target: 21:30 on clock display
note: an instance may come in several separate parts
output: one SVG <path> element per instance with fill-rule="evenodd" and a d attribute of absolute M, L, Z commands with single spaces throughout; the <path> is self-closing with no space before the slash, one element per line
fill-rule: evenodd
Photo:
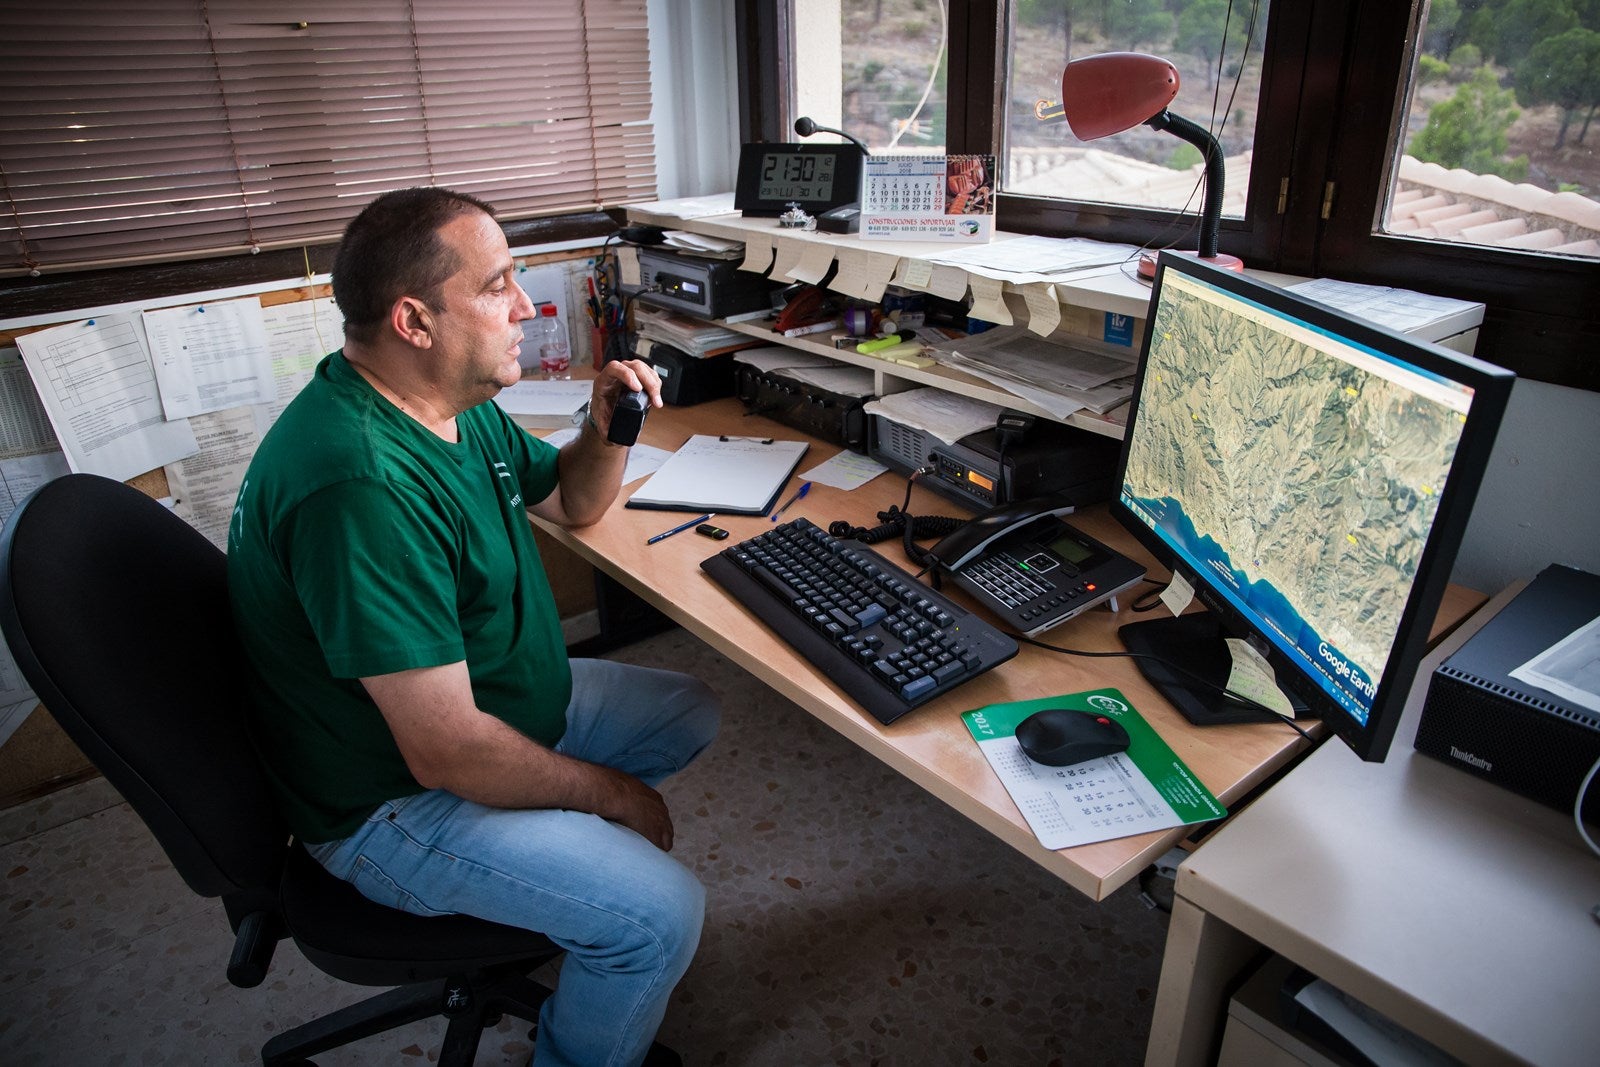
<path fill-rule="evenodd" d="M 860 195 L 862 164 L 860 151 L 853 145 L 746 142 L 741 148 L 734 206 L 748 217 L 777 217 L 794 205 L 811 214 L 817 214 L 841 205 L 855 203 Z"/>
<path fill-rule="evenodd" d="M 758 191 L 759 198 L 771 200 L 815 201 L 828 199 L 833 191 L 835 154 L 766 152 L 762 158 L 761 181 Z"/>

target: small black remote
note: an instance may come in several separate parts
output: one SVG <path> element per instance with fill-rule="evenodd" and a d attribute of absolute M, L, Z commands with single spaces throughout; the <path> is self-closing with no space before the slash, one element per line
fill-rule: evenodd
<path fill-rule="evenodd" d="M 620 396 L 614 405 L 606 437 L 613 443 L 626 446 L 635 444 L 641 431 L 650 402 L 647 394 L 642 391 L 630 391 Z"/>

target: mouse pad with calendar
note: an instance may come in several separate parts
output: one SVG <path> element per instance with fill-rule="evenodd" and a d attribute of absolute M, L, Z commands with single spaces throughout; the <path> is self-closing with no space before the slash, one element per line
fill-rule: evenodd
<path fill-rule="evenodd" d="M 1102 689 L 1020 702 L 991 705 L 964 713 L 963 721 L 1039 840 L 1046 848 L 1059 849 L 1217 819 L 1228 813 L 1116 688 Z M 1128 731 L 1130 742 L 1127 751 L 1066 767 L 1050 767 L 1032 762 L 1023 752 L 1014 735 L 1018 724 L 1037 710 L 1061 707 L 1092 712 L 1114 718 Z"/>

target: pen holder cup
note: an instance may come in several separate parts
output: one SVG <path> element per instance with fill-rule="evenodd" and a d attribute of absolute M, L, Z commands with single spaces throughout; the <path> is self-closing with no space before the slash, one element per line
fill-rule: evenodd
<path fill-rule="evenodd" d="M 591 330 L 591 345 L 592 365 L 594 369 L 599 370 L 608 360 L 608 353 L 607 346 L 609 338 L 609 331 L 603 327 L 593 326 Z"/>

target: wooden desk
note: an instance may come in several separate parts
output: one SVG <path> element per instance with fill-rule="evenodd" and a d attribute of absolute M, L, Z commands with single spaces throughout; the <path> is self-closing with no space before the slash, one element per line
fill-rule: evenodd
<path fill-rule="evenodd" d="M 1578 838 L 1572 819 L 1414 751 L 1415 727 L 1433 668 L 1510 599 L 1510 589 L 1425 657 L 1388 758 L 1383 764 L 1362 763 L 1338 743 L 1324 746 L 1214 835 L 1180 866 L 1146 1064 L 1211 1064 L 1228 993 L 1237 975 L 1264 947 L 1286 957 L 1467 1063 L 1587 1064 L 1595 1062 L 1600 1022 L 1592 1004 L 1600 979 L 1600 931 L 1589 913 L 1600 901 L 1600 866 Z"/>
<path fill-rule="evenodd" d="M 552 535 L 760 680 L 1093 899 L 1102 900 L 1191 832 L 1186 827 L 1052 852 L 1041 847 L 958 717 L 979 706 L 1112 686 L 1119 688 L 1224 805 L 1233 803 L 1267 779 L 1308 744 L 1285 723 L 1203 728 L 1191 727 L 1143 678 L 1131 661 L 1068 657 L 1025 646 L 1017 658 L 883 727 L 700 572 L 699 561 L 771 526 L 765 517 L 719 516 L 716 522 L 731 532 L 728 542 L 713 542 L 687 532 L 647 547 L 645 539 L 683 520 L 678 513 L 623 508 L 632 486 L 625 486 L 609 513 L 597 524 L 577 531 L 544 526 Z M 684 408 L 668 408 L 650 413 L 641 440 L 663 448 L 676 448 L 694 432 L 804 438 L 803 433 L 760 418 L 746 417 L 737 401 L 725 400 Z M 785 520 L 803 516 L 825 527 L 837 518 L 875 526 L 874 513 L 903 501 L 906 480 L 888 473 L 849 493 L 820 485 L 785 514 Z M 1120 616 L 1097 608 L 1045 634 L 1052 643 L 1096 651 L 1121 650 L 1115 627 L 1136 618 L 1123 605 Z M 1144 563 L 1156 579 L 1166 575 L 1101 506 L 1072 517 L 1084 530 Z M 918 487 L 910 504 L 914 514 L 961 514 L 948 500 Z M 803 472 L 840 450 L 816 440 L 797 470 Z M 897 545 L 875 546 L 898 565 L 907 565 Z M 947 584 L 951 596 L 966 603 L 963 593 Z"/>

